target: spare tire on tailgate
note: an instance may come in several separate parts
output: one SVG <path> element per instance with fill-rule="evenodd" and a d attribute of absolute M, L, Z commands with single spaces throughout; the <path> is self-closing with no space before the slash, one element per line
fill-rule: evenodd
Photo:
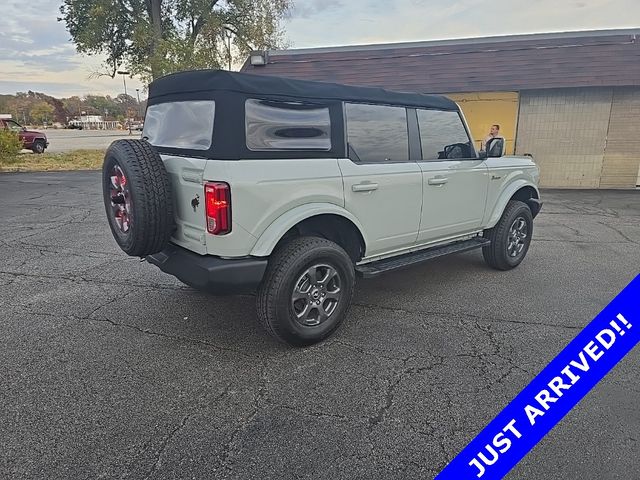
<path fill-rule="evenodd" d="M 142 257 L 159 252 L 166 246 L 174 229 L 173 202 L 170 180 L 164 164 L 156 150 L 145 140 L 115 140 L 106 151 L 102 174 L 104 204 L 112 234 L 122 250 L 129 255 Z"/>

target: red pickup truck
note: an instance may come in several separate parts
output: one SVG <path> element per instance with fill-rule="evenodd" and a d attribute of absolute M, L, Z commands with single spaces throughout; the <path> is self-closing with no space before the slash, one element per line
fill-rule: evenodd
<path fill-rule="evenodd" d="M 43 153 L 49 144 L 49 143 L 45 134 L 40 132 L 28 130 L 13 120 L 9 119 L 0 119 L 0 129 L 6 129 L 14 131 L 18 133 L 19 137 L 23 144 L 23 148 L 31 150 L 35 153 Z"/>

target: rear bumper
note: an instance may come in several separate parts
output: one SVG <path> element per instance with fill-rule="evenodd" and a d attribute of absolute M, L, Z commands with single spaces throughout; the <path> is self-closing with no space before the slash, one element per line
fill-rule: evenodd
<path fill-rule="evenodd" d="M 223 259 L 215 256 L 199 255 L 176 245 L 170 245 L 162 251 L 146 257 L 148 262 L 157 266 L 164 272 L 173 275 L 188 285 L 200 290 L 219 295 L 246 294 L 255 292 L 263 277 L 267 264 L 267 259 L 245 257 L 236 259 Z"/>

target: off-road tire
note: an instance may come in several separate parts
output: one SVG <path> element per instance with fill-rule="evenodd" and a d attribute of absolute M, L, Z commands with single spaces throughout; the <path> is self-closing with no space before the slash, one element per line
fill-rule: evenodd
<path fill-rule="evenodd" d="M 484 259 L 489 266 L 495 269 L 502 270 L 509 270 L 514 268 L 520 264 L 525 257 L 531 242 L 533 230 L 533 219 L 531 211 L 527 204 L 523 202 L 514 200 L 508 203 L 498 223 L 492 228 L 484 231 L 484 237 L 491 240 L 491 244 L 482 249 Z M 527 225 L 527 236 L 522 251 L 515 257 L 510 256 L 508 252 L 509 234 L 510 229 L 516 219 L 523 218 Z"/>
<path fill-rule="evenodd" d="M 355 282 L 354 263 L 345 250 L 335 243 L 323 238 L 306 236 L 293 239 L 271 255 L 266 272 L 257 294 L 257 315 L 259 322 L 272 337 L 291 346 L 304 347 L 323 341 L 335 332 L 343 323 L 351 304 Z M 310 267 L 316 264 L 326 264 L 335 269 L 340 277 L 340 289 L 342 293 L 333 313 L 322 323 L 316 326 L 301 325 L 297 319 L 292 304 L 292 295 L 299 277 Z"/>
<path fill-rule="evenodd" d="M 164 164 L 156 150 L 148 142 L 141 140 L 126 139 L 114 141 L 109 147 L 104 158 L 102 179 L 104 204 L 112 234 L 120 247 L 127 255 L 142 257 L 156 253 L 164 249 L 174 231 L 173 198 L 170 180 Z M 131 198 L 131 227 L 125 234 L 119 229 L 111 211 L 111 172 L 115 165 L 119 166 L 126 177 Z"/>
<path fill-rule="evenodd" d="M 33 153 L 37 154 L 41 154 L 45 152 L 46 146 L 44 140 L 35 140 L 32 149 Z"/>

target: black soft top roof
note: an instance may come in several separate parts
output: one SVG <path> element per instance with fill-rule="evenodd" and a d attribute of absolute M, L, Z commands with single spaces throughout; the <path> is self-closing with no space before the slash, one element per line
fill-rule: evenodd
<path fill-rule="evenodd" d="M 380 88 L 352 86 L 330 83 L 292 79 L 280 77 L 256 75 L 218 70 L 196 70 L 172 74 L 153 81 L 149 87 L 149 103 L 160 103 L 173 100 L 165 97 L 174 97 L 179 94 L 182 98 L 190 93 L 197 94 L 216 91 L 231 91 L 244 94 L 264 96 L 278 96 L 303 99 L 338 100 L 396 105 L 457 111 L 458 107 L 454 102 L 444 96 L 391 91 Z"/>

